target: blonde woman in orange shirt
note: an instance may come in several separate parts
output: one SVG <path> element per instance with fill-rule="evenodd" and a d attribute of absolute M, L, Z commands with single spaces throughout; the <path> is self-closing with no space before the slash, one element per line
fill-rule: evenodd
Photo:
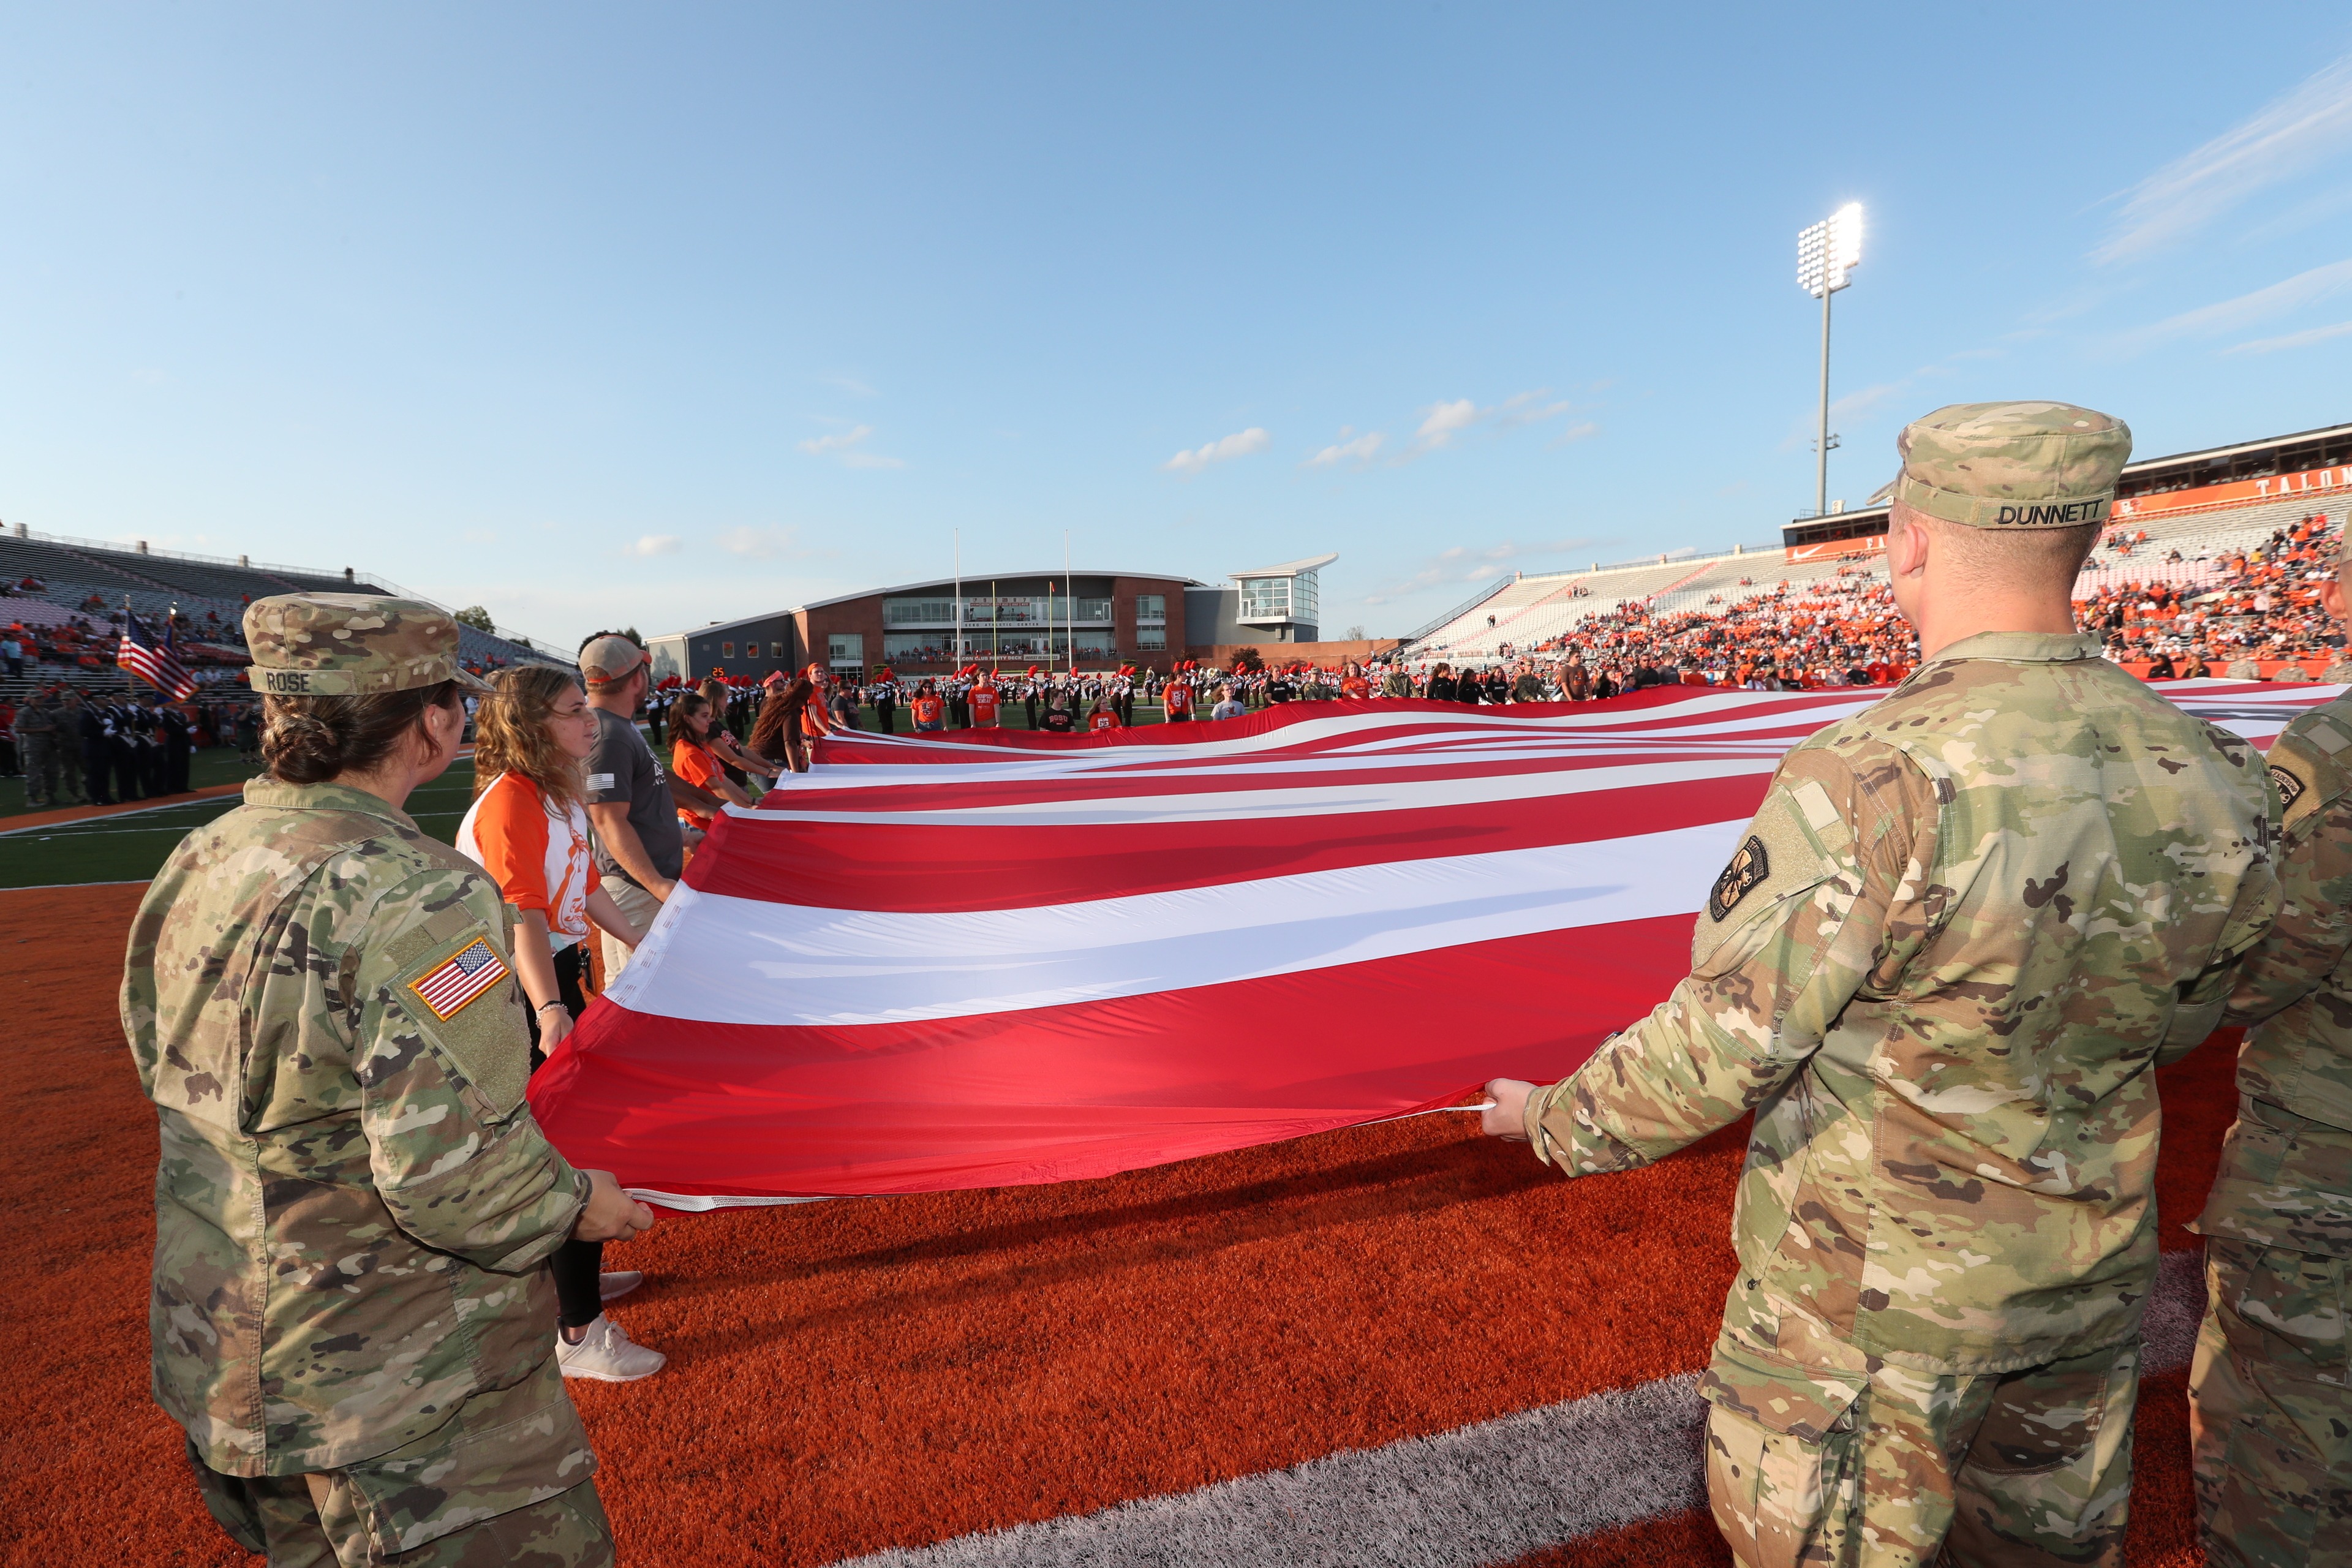
<path fill-rule="evenodd" d="M 505 900 L 518 910 L 513 966 L 530 1012 L 533 1071 L 569 1033 L 586 1003 L 581 978 L 590 922 L 633 948 L 643 936 L 598 883 L 590 847 L 581 767 L 596 736 L 595 718 L 572 671 L 534 665 L 503 671 L 477 714 L 476 798 L 459 827 L 455 845 L 497 879 Z M 602 1243 L 565 1242 L 550 1262 L 559 1300 L 559 1363 L 564 1376 L 621 1382 L 650 1375 L 667 1363 L 662 1353 L 636 1344 L 603 1310 L 603 1302 L 634 1289 L 644 1278 L 636 1270 L 605 1275 L 601 1269 Z"/>

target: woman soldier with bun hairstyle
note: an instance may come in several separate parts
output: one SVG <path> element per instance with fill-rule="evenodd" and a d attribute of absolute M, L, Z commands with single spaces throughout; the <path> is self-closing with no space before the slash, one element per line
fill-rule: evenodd
<path fill-rule="evenodd" d="M 457 624 L 431 605 L 374 596 L 322 595 L 265 598 L 246 612 L 254 684 L 265 694 L 267 775 L 246 784 L 244 805 L 188 835 L 148 889 L 131 933 L 121 1004 L 142 1086 L 158 1108 L 161 1145 L 151 1319 L 155 1396 L 184 1431 L 206 1507 L 240 1545 L 280 1562 L 509 1562 L 608 1565 L 613 1540 L 593 1483 L 595 1458 L 555 1363 L 555 1290 L 545 1263 L 566 1239 L 621 1239 L 653 1223 L 608 1173 L 575 1170 L 541 1136 L 526 1101 L 530 1039 L 496 880 L 421 831 L 403 805 L 455 758 L 465 721 L 461 694 L 489 689 L 458 667 Z"/>

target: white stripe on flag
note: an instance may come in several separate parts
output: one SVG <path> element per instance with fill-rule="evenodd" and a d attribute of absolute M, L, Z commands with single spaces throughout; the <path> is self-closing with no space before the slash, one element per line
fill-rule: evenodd
<path fill-rule="evenodd" d="M 1235 820 L 1434 808 L 1633 788 L 1679 782 L 1771 774 L 1787 748 L 1778 745 L 1762 756 L 1715 756 L 1689 761 L 1482 774 L 1439 780 L 1391 780 L 1271 789 L 1232 789 L 1164 794 L 1109 795 L 1092 799 L 1025 801 L 962 808 L 928 809 L 903 806 L 872 812 L 725 808 L 732 815 L 806 822 L 916 824 L 940 826 L 1134 824 Z M 973 783 L 972 773 L 950 774 L 951 783 Z"/>
<path fill-rule="evenodd" d="M 697 892 L 681 885 L 637 954 L 607 993 L 615 1003 L 638 1013 L 712 1024 L 836 1026 L 977 1016 L 1151 994 L 1369 962 L 1530 933 L 1695 912 L 1745 823 L 1733 820 L 1646 835 L 1491 854 L 1379 864 L 1087 902 L 971 912 L 905 913 L 825 910 Z"/>

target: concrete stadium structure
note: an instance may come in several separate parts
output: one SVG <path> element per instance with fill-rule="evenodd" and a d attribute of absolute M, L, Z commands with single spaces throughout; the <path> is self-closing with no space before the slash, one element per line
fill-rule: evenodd
<path fill-rule="evenodd" d="M 1882 505 L 1794 520 L 1776 543 L 1742 544 L 1718 552 L 1677 552 L 1571 572 L 1500 577 L 1468 601 L 1404 639 L 1409 658 L 1479 662 L 1508 658 L 1572 631 L 1583 621 L 1638 601 L 1657 613 L 1736 605 L 1747 598 L 1865 568 L 1884 551 L 1889 510 Z M 2211 558 L 2254 543 L 2317 512 L 2338 519 L 2352 507 L 2352 425 L 2338 426 L 2135 462 L 2123 469 L 2112 527 L 2148 537 L 2132 556 L 2118 561 L 2096 551 L 2077 588 L 2084 595 L 2123 582 L 2195 584 L 2219 575 Z M 2176 550 L 2184 559 L 2174 564 L 2159 558 Z"/>

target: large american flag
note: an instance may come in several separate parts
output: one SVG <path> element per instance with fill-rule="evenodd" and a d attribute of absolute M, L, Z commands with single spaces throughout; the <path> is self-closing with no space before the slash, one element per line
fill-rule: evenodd
<path fill-rule="evenodd" d="M 1674 687 L 1604 703 L 1473 708 L 1414 701 L 1296 703 L 1235 720 L 1062 737 L 1015 731 L 827 738 L 817 767 L 749 810 L 729 807 L 634 959 L 531 1086 L 540 1119 L 570 1159 L 689 1206 L 830 1194 L 897 1193 L 1087 1178 L 1444 1105 L 1494 1075 L 1552 1080 L 1664 997 L 1686 969 L 1692 920 L 1789 746 L 1885 695 L 1874 689 L 1771 693 Z M 2163 684 L 2180 704 L 2265 745 L 2294 714 L 2344 689 L 2202 680 Z"/>
<path fill-rule="evenodd" d="M 126 603 L 124 628 L 118 651 L 118 666 L 143 679 L 175 700 L 184 700 L 195 694 L 197 682 L 177 658 L 168 620 L 161 644 L 155 641 Z"/>

